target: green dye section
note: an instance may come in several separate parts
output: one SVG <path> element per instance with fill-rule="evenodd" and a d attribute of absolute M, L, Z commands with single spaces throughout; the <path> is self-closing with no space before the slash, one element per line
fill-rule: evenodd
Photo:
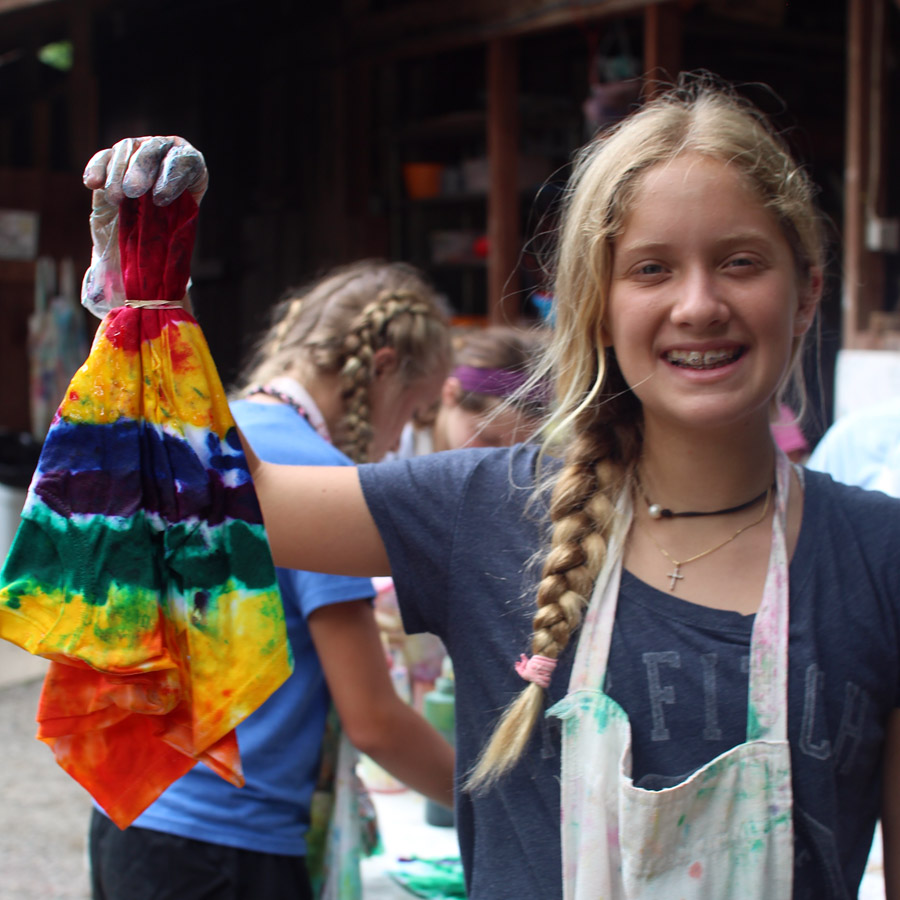
<path fill-rule="evenodd" d="M 12 640 L 33 652 L 53 652 L 90 661 L 101 658 L 112 665 L 127 667 L 163 652 L 163 620 L 196 629 L 215 641 L 245 640 L 246 634 L 232 634 L 234 627 L 249 627 L 254 620 L 256 636 L 272 646 L 258 648 L 263 655 L 278 653 L 278 642 L 273 636 L 283 634 L 283 609 L 263 527 L 233 520 L 214 527 L 206 523 L 182 523 L 160 532 L 143 513 L 124 520 L 101 516 L 61 516 L 42 505 L 33 505 L 21 523 L 0 578 L 0 619 L 4 618 Z M 237 626 L 236 615 L 246 624 Z"/>
<path fill-rule="evenodd" d="M 197 589 L 213 589 L 231 578 L 243 584 L 248 590 L 265 590 L 274 587 L 276 578 L 263 527 L 232 519 L 228 524 L 211 527 L 194 523 L 180 523 L 169 527 L 165 533 L 166 554 L 168 566 Z"/>
<path fill-rule="evenodd" d="M 174 581 L 176 585 L 183 584 L 186 590 L 219 590 L 227 583 L 253 591 L 273 589 L 277 581 L 262 526 L 234 520 L 213 527 L 203 523 L 180 523 L 160 532 L 143 513 L 123 520 L 100 516 L 63 517 L 42 506 L 35 506 L 21 523 L 14 545 L 0 578 L 7 589 L 1 596 L 7 602 L 22 593 L 14 586 L 23 579 L 40 586 L 46 591 L 64 589 L 84 596 L 86 602 L 100 605 L 125 586 L 133 590 L 158 592 L 161 585 Z"/>
<path fill-rule="evenodd" d="M 748 707 L 747 741 L 759 740 L 762 735 L 762 730 L 756 709 L 752 701 Z"/>

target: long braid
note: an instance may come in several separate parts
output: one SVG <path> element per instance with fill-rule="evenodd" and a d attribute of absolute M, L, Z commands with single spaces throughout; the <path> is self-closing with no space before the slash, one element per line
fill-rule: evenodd
<path fill-rule="evenodd" d="M 640 445 L 640 410 L 632 394 L 625 394 L 598 407 L 588 405 L 572 423 L 573 438 L 566 451 L 564 462 L 553 486 L 548 512 L 551 525 L 550 547 L 545 558 L 536 597 L 537 608 L 533 618 L 531 648 L 532 654 L 558 659 L 581 624 L 594 583 L 604 563 L 614 519 L 615 504 L 631 463 L 637 458 Z M 472 791 L 489 785 L 509 770 L 520 759 L 544 706 L 544 688 L 531 682 L 506 710 L 467 781 L 466 787 Z M 621 378 L 617 364 L 609 365 L 609 382 L 616 385 Z"/>

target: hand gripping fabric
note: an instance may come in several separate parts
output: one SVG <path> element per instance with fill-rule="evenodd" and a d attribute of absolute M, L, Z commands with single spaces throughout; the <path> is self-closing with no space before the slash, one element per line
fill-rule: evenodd
<path fill-rule="evenodd" d="M 120 827 L 124 827 L 199 760 L 236 785 L 244 784 L 234 727 L 264 702 L 289 676 L 292 664 L 281 601 L 256 495 L 223 389 L 200 328 L 192 316 L 175 304 L 170 308 L 114 308 L 101 321 L 88 359 L 72 380 L 47 435 L 12 548 L 0 575 L 0 636 L 51 661 L 38 708 L 38 738 L 50 745 L 60 766 L 87 789 Z M 198 207 L 187 193 L 169 207 L 155 207 L 147 196 L 122 204 L 119 242 L 127 298 L 177 302 L 184 297 Z"/>

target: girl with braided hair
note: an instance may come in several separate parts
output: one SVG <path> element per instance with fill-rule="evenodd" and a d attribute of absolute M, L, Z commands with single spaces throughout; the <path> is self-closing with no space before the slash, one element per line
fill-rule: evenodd
<path fill-rule="evenodd" d="M 294 900 L 319 894 L 327 821 L 319 822 L 320 791 L 334 780 L 338 744 L 329 710 L 332 700 L 348 739 L 401 779 L 445 805 L 452 804 L 453 753 L 447 742 L 397 695 L 390 678 L 371 603 L 375 591 L 371 579 L 277 569 L 294 666 L 290 679 L 237 729 L 246 782 L 240 790 L 199 765 L 174 784 L 127 829 L 121 832 L 98 808 L 93 813 L 90 843 L 94 897 L 115 900 L 218 898 L 222 900 Z M 275 308 L 272 320 L 245 372 L 231 413 L 263 457 L 274 462 L 334 466 L 379 459 L 399 441 L 401 430 L 413 413 L 434 404 L 450 364 L 449 328 L 435 293 L 418 272 L 405 265 L 365 260 L 331 271 L 310 286 L 289 291 Z M 331 896 L 351 899 L 350 885 L 358 883 L 358 859 L 351 852 L 330 863 L 340 886 Z"/>
<path fill-rule="evenodd" d="M 879 815 L 884 827 L 887 897 L 900 898 L 900 571 L 896 563 L 900 502 L 791 465 L 774 445 L 769 422 L 798 367 L 802 340 L 813 321 L 823 285 L 824 242 L 810 182 L 764 116 L 711 76 L 687 76 L 593 141 L 579 155 L 566 196 L 555 264 L 555 331 L 538 378 L 552 377 L 556 403 L 537 440 L 529 445 L 450 452 L 351 470 L 279 467 L 250 459 L 275 561 L 337 572 L 393 574 L 406 630 L 437 633 L 453 658 L 457 701 L 457 823 L 470 900 L 534 897 L 592 900 L 849 898 L 856 896 Z"/>
<path fill-rule="evenodd" d="M 440 402 L 426 421 L 414 420 L 404 430 L 398 454 L 404 458 L 452 449 L 471 447 L 507 446 L 524 441 L 539 427 L 546 403 L 547 392 L 537 387 L 527 392 L 520 390 L 533 371 L 544 340 L 543 331 L 495 325 L 467 330 L 454 340 L 454 368 L 442 386 Z"/>

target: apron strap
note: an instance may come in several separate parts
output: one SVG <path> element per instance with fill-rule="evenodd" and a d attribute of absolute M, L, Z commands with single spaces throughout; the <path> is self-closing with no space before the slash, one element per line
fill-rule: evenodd
<path fill-rule="evenodd" d="M 792 468 L 785 454 L 778 449 L 776 459 L 776 484 L 775 509 L 772 524 L 772 540 L 769 564 L 761 605 L 755 617 L 751 640 L 747 735 L 747 741 L 762 739 L 787 740 L 789 616 L 789 565 L 786 542 L 787 511 L 791 488 L 790 477 Z"/>

